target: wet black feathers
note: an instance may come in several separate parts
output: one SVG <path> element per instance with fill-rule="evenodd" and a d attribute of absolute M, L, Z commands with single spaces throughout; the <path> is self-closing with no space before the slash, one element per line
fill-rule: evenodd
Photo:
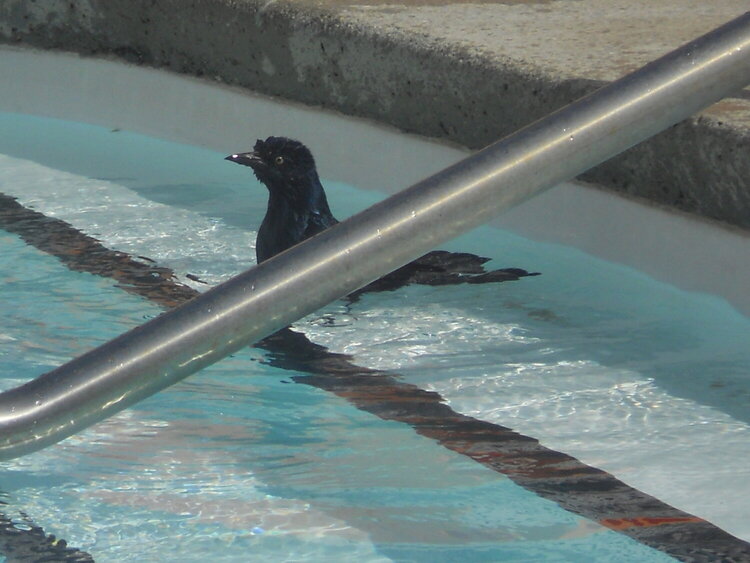
<path fill-rule="evenodd" d="M 323 187 L 318 176 L 313 156 L 307 147 L 300 142 L 282 137 L 270 137 L 265 140 L 257 140 L 253 151 L 227 156 L 228 160 L 251 167 L 256 177 L 268 188 L 269 194 L 268 208 L 259 230 L 256 245 L 257 258 L 259 263 L 316 234 L 334 225 L 338 222 L 331 213 Z M 367 291 L 386 291 L 414 283 L 430 285 L 446 285 L 462 283 L 484 283 L 516 280 L 522 277 L 533 275 L 522 269 L 504 269 L 487 272 L 482 265 L 490 259 L 471 254 L 442 251 L 433 251 L 381 278 L 354 293 L 353 298 Z"/>

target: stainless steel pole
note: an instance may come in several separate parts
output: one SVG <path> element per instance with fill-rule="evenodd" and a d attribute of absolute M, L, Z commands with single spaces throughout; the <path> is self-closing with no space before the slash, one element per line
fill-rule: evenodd
<path fill-rule="evenodd" d="M 256 341 L 419 256 L 440 243 L 481 224 L 499 212 L 584 171 L 750 83 L 750 11 L 714 31 L 363 212 L 312 239 L 232 279 L 185 304 L 20 387 L 0 394 L 0 460 L 16 457 L 52 444 L 178 381 L 246 345 Z"/>

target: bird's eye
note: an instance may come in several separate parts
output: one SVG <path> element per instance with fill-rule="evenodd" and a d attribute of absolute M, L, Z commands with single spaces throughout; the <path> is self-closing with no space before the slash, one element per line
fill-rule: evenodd
<path fill-rule="evenodd" d="M 281 156 L 277 156 L 274 160 L 276 165 L 282 165 L 284 162 L 284 158 Z"/>

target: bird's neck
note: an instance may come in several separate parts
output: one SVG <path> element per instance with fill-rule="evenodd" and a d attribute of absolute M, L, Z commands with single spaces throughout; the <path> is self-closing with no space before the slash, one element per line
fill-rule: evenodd
<path fill-rule="evenodd" d="M 257 243 L 257 257 L 260 262 L 300 242 L 309 235 L 309 224 L 317 218 L 326 223 L 336 223 L 332 215 L 322 186 L 316 174 L 310 177 L 297 179 L 283 186 L 269 186 L 269 198 L 267 210 L 259 231 Z"/>
<path fill-rule="evenodd" d="M 287 215 L 294 217 L 306 216 L 312 213 L 328 217 L 331 213 L 324 190 L 317 173 L 313 171 L 307 175 L 294 178 L 282 186 L 272 186 L 269 190 L 269 212 L 274 211 L 282 216 Z"/>

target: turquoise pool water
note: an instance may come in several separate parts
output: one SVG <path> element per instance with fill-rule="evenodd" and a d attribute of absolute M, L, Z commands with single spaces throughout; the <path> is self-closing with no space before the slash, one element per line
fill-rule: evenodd
<path fill-rule="evenodd" d="M 289 383 L 293 373 L 264 365 L 262 352 L 250 348 L 62 444 L 6 464 L 0 482 L 11 515 L 24 511 L 39 525 L 103 561 L 181 560 L 186 561 L 300 560 L 425 561 L 656 561 L 670 558 L 568 512 L 398 424 L 382 421 L 321 390 Z M 711 296 L 684 293 L 626 268 L 596 260 L 570 248 L 535 243 L 496 229 L 483 228 L 446 246 L 494 257 L 496 267 L 515 266 L 543 272 L 543 276 L 500 286 L 417 288 L 366 297 L 351 308 L 338 304 L 297 324 L 312 340 L 354 356 L 362 366 L 397 370 L 407 381 L 441 392 L 457 410 L 511 427 L 613 473 L 626 482 L 747 537 L 747 510 L 737 498 L 749 481 L 748 320 Z M 262 217 L 266 194 L 246 170 L 223 161 L 221 154 L 117 131 L 25 116 L 0 114 L 0 191 L 48 215 L 61 218 L 116 249 L 151 258 L 184 276 L 191 272 L 212 284 L 252 265 L 254 230 Z M 0 236 L 5 324 L 0 332 L 0 384 L 5 390 L 39 374 L 160 312 L 157 307 L 99 278 L 67 270 L 59 262 L 6 233 Z M 379 194 L 327 181 L 333 211 L 342 218 L 380 198 Z"/>

